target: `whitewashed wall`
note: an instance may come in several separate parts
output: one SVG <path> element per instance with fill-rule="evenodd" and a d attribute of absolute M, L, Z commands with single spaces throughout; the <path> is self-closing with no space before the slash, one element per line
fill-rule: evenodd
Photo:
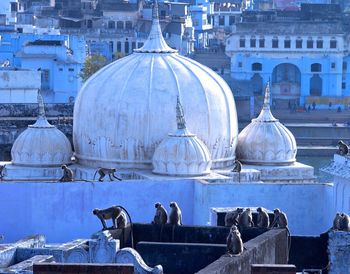
<path fill-rule="evenodd" d="M 156 181 L 145 180 L 98 183 L 83 182 L 78 183 L 0 183 L 0 234 L 4 234 L 7 242 L 11 242 L 32 234 L 38 233 L 45 234 L 49 242 L 61 242 L 79 238 L 86 238 L 101 228 L 100 222 L 91 212 L 94 207 L 105 208 L 117 203 L 127 208 L 135 222 L 151 222 L 154 215 L 154 202 L 161 201 L 168 210 L 170 201 L 177 201 L 183 212 L 183 224 L 189 224 L 204 225 L 208 223 L 210 207 L 237 206 L 261 206 L 271 209 L 278 207 L 287 213 L 292 234 L 316 235 L 328 229 L 331 225 L 333 216 L 329 213 L 332 209 L 332 186 L 321 184 L 306 185 L 254 184 L 230 184 L 226 183 L 208 184 L 202 181 L 180 180 Z"/>

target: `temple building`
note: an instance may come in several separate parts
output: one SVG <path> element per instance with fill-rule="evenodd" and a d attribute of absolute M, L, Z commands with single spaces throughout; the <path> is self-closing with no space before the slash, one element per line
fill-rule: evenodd
<path fill-rule="evenodd" d="M 85 83 L 76 99 L 74 112 L 73 149 L 63 134 L 46 121 L 42 99 L 39 95 L 39 115 L 36 123 L 19 136 L 12 149 L 12 162 L 3 162 L 0 208 L 1 218 L 0 227 L 5 229 L 6 241 L 12 241 L 30 234 L 41 233 L 45 234 L 49 242 L 60 242 L 90 236 L 91 232 L 99 229 L 99 223 L 89 214 L 95 208 L 105 208 L 117 203 L 127 208 L 135 222 L 150 223 L 153 217 L 155 201 L 166 205 L 175 200 L 182 209 L 182 223 L 192 225 L 203 225 L 214 224 L 209 215 L 212 208 L 241 206 L 248 207 L 281 208 L 288 216 L 291 233 L 297 235 L 317 235 L 330 228 L 335 211 L 333 185 L 318 183 L 314 179 L 313 168 L 296 162 L 296 144 L 293 136 L 270 112 L 270 88 L 266 85 L 264 105 L 259 116 L 239 134 L 235 101 L 229 86 L 218 74 L 193 60 L 180 55 L 166 44 L 162 36 L 156 7 L 151 32 L 143 47 L 101 69 Z M 98 182 L 98 168 L 116 168 L 121 181 Z M 67 164 L 74 174 L 74 182 L 58 182 L 64 172 L 59 167 Z M 243 169 L 238 172 L 232 170 L 237 159 L 243 163 Z M 312 212 L 308 218 L 300 218 L 307 212 Z"/>

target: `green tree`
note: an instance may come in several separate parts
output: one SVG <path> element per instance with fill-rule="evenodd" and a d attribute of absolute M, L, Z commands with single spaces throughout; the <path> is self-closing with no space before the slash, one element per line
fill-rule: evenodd
<path fill-rule="evenodd" d="M 107 59 L 104 56 L 97 54 L 93 55 L 91 55 L 87 56 L 85 60 L 84 65 L 79 75 L 82 79 L 84 83 L 91 75 L 92 75 L 107 64 L 108 63 Z"/>

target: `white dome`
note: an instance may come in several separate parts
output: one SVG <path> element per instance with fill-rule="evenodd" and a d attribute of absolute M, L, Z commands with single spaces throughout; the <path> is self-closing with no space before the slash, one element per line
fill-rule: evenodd
<path fill-rule="evenodd" d="M 152 168 L 152 159 L 155 149 L 168 134 L 176 129 L 175 110 L 176 97 L 180 97 L 184 109 L 187 114 L 187 125 L 208 147 L 215 167 L 229 166 L 234 162 L 238 131 L 236 108 L 232 93 L 225 81 L 215 72 L 191 59 L 182 56 L 166 45 L 161 34 L 158 20 L 154 19 L 150 35 L 144 46 L 130 55 L 114 62 L 97 72 L 84 84 L 77 97 L 74 109 L 73 141 L 77 160 L 80 164 L 95 167 L 144 168 Z"/>
<path fill-rule="evenodd" d="M 292 133 L 282 124 L 278 120 L 274 118 L 270 110 L 270 95 L 269 86 L 266 87 L 265 98 L 263 108 L 259 116 L 255 119 L 253 119 L 251 123 L 242 130 L 238 137 L 237 154 L 237 158 L 244 163 L 248 164 L 265 165 L 286 165 L 294 163 L 296 159 L 297 148 L 295 139 Z"/>
<path fill-rule="evenodd" d="M 15 141 L 11 149 L 12 163 L 16 165 L 31 166 L 38 166 L 42 167 L 49 166 L 58 166 L 70 163 L 72 154 L 71 144 L 65 135 L 53 125 L 49 124 L 45 117 L 43 105 L 39 104 L 39 115 L 35 125 L 29 125 L 27 129 L 20 134 Z"/>
<path fill-rule="evenodd" d="M 178 100 L 178 108 L 180 115 L 178 115 L 178 129 L 175 134 L 171 134 L 161 142 L 154 152 L 152 164 L 154 168 L 152 172 L 159 174 L 174 176 L 198 176 L 207 174 L 210 172 L 211 164 L 210 153 L 204 143 L 194 135 L 187 131 L 182 113 L 182 109 Z"/>

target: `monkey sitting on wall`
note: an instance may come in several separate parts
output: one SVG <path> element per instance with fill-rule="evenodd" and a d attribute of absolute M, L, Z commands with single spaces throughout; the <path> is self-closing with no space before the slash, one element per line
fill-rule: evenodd
<path fill-rule="evenodd" d="M 241 235 L 238 229 L 235 225 L 233 225 L 230 230 L 229 234 L 227 238 L 227 253 L 230 255 L 240 255 L 243 251 L 244 248 L 242 238 L 241 240 Z"/>
<path fill-rule="evenodd" d="M 268 228 L 269 226 L 269 218 L 268 214 L 263 208 L 259 207 L 260 208 L 257 208 L 258 215 L 257 220 L 257 227 L 260 228 Z"/>
<path fill-rule="evenodd" d="M 286 214 L 283 212 L 279 210 L 281 209 L 276 208 L 274 211 L 274 219 L 272 225 L 271 223 L 271 228 L 275 227 L 280 228 L 288 228 L 288 220 Z"/>
<path fill-rule="evenodd" d="M 181 210 L 175 201 L 170 203 L 171 211 L 169 217 L 169 223 L 173 225 L 182 225 L 182 214 Z"/>
<path fill-rule="evenodd" d="M 63 170 L 63 175 L 59 180 L 59 182 L 69 182 L 74 181 L 74 175 L 73 171 L 69 168 L 68 169 L 67 165 L 62 165 L 61 167 Z"/>
<path fill-rule="evenodd" d="M 125 212 L 123 210 L 118 217 L 116 223 L 117 221 L 117 227 L 118 229 L 122 229 L 126 227 L 127 223 L 127 217 Z"/>
<path fill-rule="evenodd" d="M 242 212 L 243 212 L 243 208 L 237 208 L 236 210 L 227 212 L 225 216 L 225 226 L 228 227 L 232 227 L 232 225 L 234 225 L 238 226 L 239 222 L 239 218 Z"/>
<path fill-rule="evenodd" d="M 118 179 L 116 180 L 121 181 L 123 180 L 115 175 L 116 169 L 114 168 L 100 168 L 95 172 L 93 180 L 95 180 L 96 174 L 98 173 L 100 177 L 99 177 L 98 181 L 102 182 L 105 176 L 108 175 L 110 180 L 110 181 L 114 181 L 113 178 Z"/>
<path fill-rule="evenodd" d="M 97 216 L 100 220 L 103 226 L 103 230 L 106 230 L 110 228 L 107 227 L 105 219 L 106 220 L 112 219 L 113 226 L 110 229 L 116 229 L 117 227 L 117 220 L 118 218 L 121 214 L 122 210 L 120 207 L 116 206 L 114 206 L 104 209 L 99 209 L 97 208 L 93 210 L 93 214 Z"/>
<path fill-rule="evenodd" d="M 254 225 L 252 217 L 252 212 L 250 208 L 246 208 L 242 213 L 240 216 L 239 221 L 239 230 L 241 231 L 245 229 L 250 227 L 254 227 Z"/>
<path fill-rule="evenodd" d="M 337 153 L 340 155 L 347 155 L 349 151 L 349 149 L 347 145 L 341 140 L 339 140 L 338 143 L 338 149 Z"/>
<path fill-rule="evenodd" d="M 152 224 L 163 225 L 167 223 L 168 219 L 168 215 L 166 209 L 161 205 L 162 204 L 158 202 L 155 204 L 156 212 L 154 217 L 154 221 L 153 219 Z"/>
<path fill-rule="evenodd" d="M 333 221 L 333 224 L 332 229 L 335 230 L 340 230 L 340 227 L 342 219 L 341 213 L 337 212 Z"/>

